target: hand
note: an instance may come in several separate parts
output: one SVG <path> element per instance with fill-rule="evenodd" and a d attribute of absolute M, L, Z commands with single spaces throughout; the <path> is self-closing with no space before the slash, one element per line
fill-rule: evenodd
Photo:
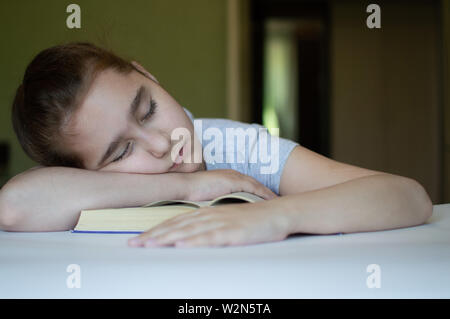
<path fill-rule="evenodd" d="M 268 205 L 270 202 L 257 202 L 259 203 L 228 204 L 210 207 L 206 207 L 178 216 L 166 221 L 142 234 L 129 240 L 128 244 L 133 247 L 149 247 L 170 246 L 181 247 L 242 245 L 284 240 L 289 234 L 289 222 L 283 214 L 274 209 L 275 205 Z"/>
<path fill-rule="evenodd" d="M 222 170 L 200 171 L 184 174 L 186 188 L 185 189 L 185 199 L 195 201 L 202 201 L 211 200 L 223 195 L 235 192 L 248 192 L 259 196 L 267 200 L 273 199 L 278 196 L 255 179 L 232 169 L 224 169 Z"/>

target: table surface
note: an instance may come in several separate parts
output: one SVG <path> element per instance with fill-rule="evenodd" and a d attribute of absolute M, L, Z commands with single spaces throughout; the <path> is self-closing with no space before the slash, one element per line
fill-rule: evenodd
<path fill-rule="evenodd" d="M 20 233 L 0 232 L 0 298 L 268 298 L 450 298 L 450 204 L 434 206 L 433 215 L 425 225 L 388 231 L 339 235 L 296 235 L 279 242 L 237 247 L 180 249 L 170 247 L 153 249 L 127 247 L 127 239 L 133 235 L 115 234 L 76 234 L 69 232 L 37 233 Z M 368 277 L 377 279 L 378 287 L 368 288 Z M 67 282 L 74 279 L 81 285 L 70 288 Z M 374 264 L 378 266 L 377 271 L 368 270 L 368 266 Z"/>

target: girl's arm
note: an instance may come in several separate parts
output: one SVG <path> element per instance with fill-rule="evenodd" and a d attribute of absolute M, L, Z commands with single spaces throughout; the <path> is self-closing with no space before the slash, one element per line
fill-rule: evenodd
<path fill-rule="evenodd" d="M 181 199 L 208 200 L 224 194 L 236 191 L 246 191 L 254 193 L 268 199 L 276 196 L 270 190 L 250 178 L 235 171 L 227 170 L 203 171 L 192 173 L 135 174 L 108 172 L 102 172 L 63 167 L 40 167 L 31 169 L 12 178 L 0 191 L 0 229 L 10 231 L 62 231 L 71 229 L 75 226 L 81 210 L 107 208 L 140 206 L 156 200 L 167 199 Z"/>
<path fill-rule="evenodd" d="M 282 196 L 270 201 L 266 201 L 249 204 L 234 204 L 203 208 L 171 219 L 130 240 L 131 246 L 148 246 L 152 247 L 160 245 L 202 246 L 239 245 L 281 240 L 290 234 L 300 233 L 323 234 L 346 233 L 374 231 L 414 226 L 425 223 L 432 213 L 432 203 L 425 189 L 413 179 L 370 170 L 334 161 L 298 145 L 290 155 L 284 169 L 279 191 Z"/>
<path fill-rule="evenodd" d="M 280 209 L 284 209 L 290 222 L 289 233 L 301 232 L 323 234 L 373 231 L 413 226 L 425 223 L 432 213 L 433 205 L 424 187 L 414 180 L 410 178 L 367 169 L 335 161 L 298 145 L 287 161 L 280 186 L 280 194 L 285 195 L 285 200 L 280 205 Z"/>

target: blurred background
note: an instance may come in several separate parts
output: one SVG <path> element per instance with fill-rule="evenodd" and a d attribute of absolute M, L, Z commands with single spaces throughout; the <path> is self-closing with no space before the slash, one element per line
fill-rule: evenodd
<path fill-rule="evenodd" d="M 381 7 L 381 28 L 369 29 L 366 24 L 368 1 L 237 0 L 117 0 L 75 1 L 81 7 L 81 28 L 68 29 L 66 7 L 73 2 L 60 0 L 16 1 L 0 1 L 0 36 L 2 43 L 0 54 L 0 186 L 16 174 L 36 165 L 23 152 L 13 132 L 11 121 L 11 104 L 27 65 L 36 54 L 47 47 L 72 41 L 89 41 L 113 51 L 127 59 L 138 61 L 157 77 L 162 86 L 183 106 L 190 110 L 196 117 L 216 117 L 263 124 L 269 128 L 280 127 L 280 136 L 294 140 L 306 147 L 333 159 L 358 166 L 414 178 L 426 188 L 434 204 L 450 202 L 450 106 L 449 85 L 450 0 L 375 1 Z"/>

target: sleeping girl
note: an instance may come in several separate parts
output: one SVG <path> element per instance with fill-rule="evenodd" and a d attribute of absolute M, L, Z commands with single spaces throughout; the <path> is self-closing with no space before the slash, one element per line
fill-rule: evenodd
<path fill-rule="evenodd" d="M 418 182 L 410 178 L 353 166 L 330 159 L 305 148 L 293 141 L 269 134 L 263 126 L 224 119 L 202 118 L 197 120 L 190 111 L 179 104 L 162 86 L 153 75 L 137 62 L 126 60 L 109 51 L 88 43 L 70 43 L 49 48 L 39 53 L 28 66 L 13 102 L 12 117 L 14 130 L 25 153 L 40 165 L 13 177 L 0 191 L 0 229 L 8 231 L 61 231 L 73 229 L 81 210 L 120 207 L 140 206 L 156 200 L 169 199 L 210 200 L 221 195 L 241 191 L 253 193 L 267 200 L 254 203 L 242 203 L 203 208 L 173 218 L 129 240 L 128 245 L 136 247 L 152 247 L 169 246 L 182 247 L 243 245 L 283 240 L 291 234 L 329 234 L 376 231 L 423 224 L 432 215 L 432 204 L 426 191 Z"/>

